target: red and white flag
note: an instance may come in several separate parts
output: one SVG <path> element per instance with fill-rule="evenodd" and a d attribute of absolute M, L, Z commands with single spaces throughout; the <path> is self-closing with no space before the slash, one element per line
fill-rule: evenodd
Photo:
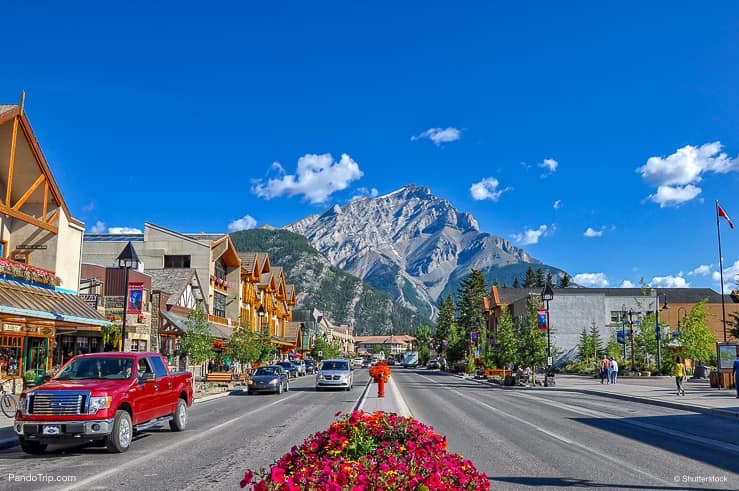
<path fill-rule="evenodd" d="M 733 223 L 727 214 L 719 204 L 717 202 L 717 216 L 725 218 L 729 225 L 731 229 L 735 228 Z"/>

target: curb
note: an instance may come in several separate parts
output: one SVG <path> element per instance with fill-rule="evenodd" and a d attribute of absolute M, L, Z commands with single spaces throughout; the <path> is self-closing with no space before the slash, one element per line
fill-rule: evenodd
<path fill-rule="evenodd" d="M 561 392 L 573 392 L 623 400 L 688 411 L 698 413 L 708 414 L 733 419 L 739 419 L 739 412 L 728 411 L 724 409 L 689 405 L 682 403 L 676 403 L 623 394 L 618 394 L 588 389 L 583 389 L 566 387 L 522 387 L 504 386 L 492 383 L 486 380 L 477 379 L 469 377 L 465 377 L 454 374 L 459 378 L 476 382 L 485 385 L 490 385 L 502 390 L 523 390 L 525 391 L 538 390 Z"/>
<path fill-rule="evenodd" d="M 363 408 L 366 398 L 368 392 L 372 382 L 372 379 L 370 378 L 367 383 L 360 397 L 354 407 L 355 412 L 356 411 L 363 410 Z"/>
<path fill-rule="evenodd" d="M 243 389 L 235 389 L 231 390 L 225 391 L 215 394 L 208 395 L 201 397 L 193 398 L 193 404 L 211 401 L 212 400 L 218 399 L 232 395 L 239 394 L 243 393 Z"/>

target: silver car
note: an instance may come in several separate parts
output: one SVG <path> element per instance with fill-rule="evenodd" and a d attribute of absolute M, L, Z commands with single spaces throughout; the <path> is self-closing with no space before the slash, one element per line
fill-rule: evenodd
<path fill-rule="evenodd" d="M 288 373 L 280 366 L 276 365 L 259 366 L 248 380 L 247 390 L 247 394 L 254 394 L 260 392 L 274 392 L 280 394 L 284 391 L 289 391 Z"/>
<path fill-rule="evenodd" d="M 320 363 L 316 377 L 316 390 L 319 391 L 325 388 L 341 388 L 348 391 L 352 389 L 353 383 L 353 372 L 349 360 L 345 359 L 329 359 L 324 360 Z"/>

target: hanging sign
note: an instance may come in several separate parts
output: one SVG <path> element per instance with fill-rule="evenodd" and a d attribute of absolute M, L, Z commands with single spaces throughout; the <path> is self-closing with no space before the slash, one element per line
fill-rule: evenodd
<path fill-rule="evenodd" d="M 547 317 L 547 311 L 544 309 L 540 309 L 538 310 L 537 311 L 537 319 L 538 329 L 544 331 L 548 330 Z"/>
<path fill-rule="evenodd" d="M 133 282 L 129 284 L 127 299 L 128 297 L 128 302 L 127 313 L 142 313 L 143 283 L 133 283 Z"/>

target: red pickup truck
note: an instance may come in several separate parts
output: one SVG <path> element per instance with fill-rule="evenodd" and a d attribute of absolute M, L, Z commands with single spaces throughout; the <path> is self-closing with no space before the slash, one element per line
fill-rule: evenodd
<path fill-rule="evenodd" d="M 107 352 L 75 356 L 51 378 L 42 385 L 24 391 L 20 396 L 15 417 L 14 428 L 24 453 L 41 454 L 49 444 L 75 442 L 104 444 L 111 452 L 124 452 L 129 448 L 134 432 L 146 430 L 168 422 L 173 431 L 183 431 L 187 423 L 187 409 L 193 403 L 192 373 L 170 373 L 167 364 L 159 353 Z"/>

